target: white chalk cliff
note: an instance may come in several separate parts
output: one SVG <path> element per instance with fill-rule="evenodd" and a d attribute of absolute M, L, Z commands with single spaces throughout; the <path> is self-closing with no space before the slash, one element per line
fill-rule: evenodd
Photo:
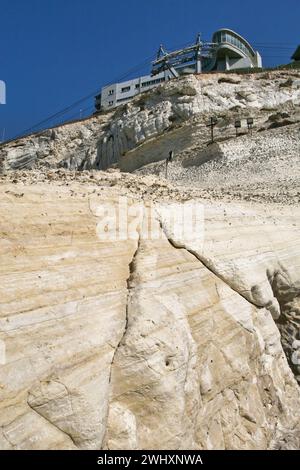
<path fill-rule="evenodd" d="M 275 73 L 273 78 L 259 75 L 248 78 L 218 75 L 211 78 L 190 77 L 170 83 L 116 111 L 44 132 L 1 147 L 0 214 L 0 449 L 237 449 L 300 448 L 300 442 L 300 223 L 300 210 L 295 191 L 291 204 L 244 200 L 235 197 L 215 198 L 211 193 L 170 184 L 153 176 L 131 175 L 116 171 L 97 171 L 115 165 L 131 170 L 162 160 L 171 143 L 178 149 L 176 159 L 189 159 L 189 165 L 200 165 L 194 148 L 203 146 L 209 130 L 203 127 L 210 112 L 223 113 L 224 121 L 234 115 L 238 106 L 247 113 L 254 113 L 263 133 L 269 136 L 269 117 L 281 106 L 288 110 L 290 122 L 281 123 L 285 116 L 274 119 L 277 124 L 291 126 L 293 136 L 297 129 L 297 115 L 300 102 L 300 78 Z M 127 198 L 130 210 L 138 202 L 142 208 L 135 238 L 109 239 L 114 227 L 108 219 L 103 236 L 103 208 L 109 204 L 113 213 L 118 210 L 119 197 Z M 202 229 L 192 237 L 178 229 L 182 221 L 171 224 L 166 209 L 176 202 L 178 207 L 191 201 L 203 209 Z M 144 237 L 142 226 L 151 220 L 152 238 Z M 234 159 L 242 158 L 243 147 L 242 143 L 235 147 Z"/>

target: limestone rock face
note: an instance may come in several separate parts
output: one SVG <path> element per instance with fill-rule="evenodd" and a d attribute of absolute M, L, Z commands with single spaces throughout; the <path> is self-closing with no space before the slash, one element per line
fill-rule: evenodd
<path fill-rule="evenodd" d="M 300 449 L 300 252 L 299 165 L 300 75 L 297 71 L 244 76 L 220 74 L 193 76 L 171 81 L 119 108 L 0 146 L 0 449 Z M 235 138 L 234 119 L 255 117 L 253 134 Z M 206 125 L 211 115 L 218 116 L 217 143 L 209 146 L 210 132 Z M 166 173 L 165 159 L 171 149 L 175 150 L 175 159 L 170 165 L 168 177 L 176 186 L 152 174 Z M 147 175 L 127 174 L 119 169 Z"/>
<path fill-rule="evenodd" d="M 78 198 L 72 198 L 70 192 L 54 189 L 44 192 L 42 185 L 26 192 L 19 200 L 15 196 L 5 192 L 7 188 L 1 188 L 1 315 L 0 322 L 1 338 L 5 346 L 5 362 L 1 367 L 0 391 L 1 401 L 0 425 L 2 431 L 1 448 L 96 448 L 100 447 L 106 427 L 106 420 L 109 392 L 110 369 L 116 348 L 123 334 L 126 308 L 128 267 L 134 252 L 134 242 L 113 243 L 113 248 L 98 241 L 95 220 L 90 208 L 90 201 L 81 194 Z"/>
<path fill-rule="evenodd" d="M 178 80 L 173 80 L 147 93 L 143 93 L 127 104 L 113 111 L 100 114 L 83 121 L 67 124 L 8 144 L 0 148 L 0 164 L 4 170 L 41 167 L 62 167 L 70 169 L 106 169 L 115 164 L 119 165 L 122 170 L 131 172 L 151 162 L 164 160 L 171 149 L 175 150 L 177 155 L 183 155 L 190 149 L 206 144 L 210 137 L 210 131 L 206 126 L 212 114 L 217 116 L 219 120 L 217 130 L 220 137 L 236 134 L 233 126 L 235 118 L 255 117 L 255 129 L 266 129 L 299 121 L 300 89 L 300 73 L 287 71 L 244 76 L 217 74 L 184 77 Z"/>
<path fill-rule="evenodd" d="M 68 169 L 81 169 L 84 161 L 87 159 L 94 159 L 95 163 L 95 168 L 97 168 L 97 160 L 100 156 L 98 154 L 97 145 L 98 139 L 112 114 L 107 113 L 99 118 L 92 117 L 86 120 L 59 126 L 53 129 L 48 129 L 37 134 L 11 142 L 0 149 L 0 170 L 14 170 L 29 169 L 41 167 L 46 168 L 53 168 L 62 166 L 62 161 L 68 161 Z"/>
<path fill-rule="evenodd" d="M 298 445 L 300 391 L 293 371 L 295 344 L 289 328 L 297 316 L 300 272 L 299 238 L 300 212 L 298 208 L 273 207 L 272 212 L 260 205 L 195 201 L 203 207 L 203 229 L 196 238 L 180 236 L 173 225 L 165 217 L 164 204 L 154 200 L 154 211 L 150 211 L 151 200 L 144 201 L 128 191 L 128 208 L 139 201 L 142 208 L 135 238 L 114 237 L 114 217 L 122 191 L 118 184 L 110 188 L 103 185 L 76 181 L 64 185 L 58 180 L 50 183 L 2 183 L 0 190 L 1 243 L 0 322 L 1 357 L 0 374 L 0 449 L 263 449 Z M 150 219 L 154 237 L 144 237 L 140 226 Z M 108 204 L 112 213 L 102 212 Z M 282 332 L 284 351 L 279 330 Z"/>

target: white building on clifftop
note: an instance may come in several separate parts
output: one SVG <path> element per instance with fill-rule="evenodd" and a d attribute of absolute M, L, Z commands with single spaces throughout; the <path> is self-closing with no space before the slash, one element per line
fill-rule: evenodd
<path fill-rule="evenodd" d="M 196 42 L 192 45 L 182 49 L 168 53 L 161 45 L 156 58 L 152 65 L 152 74 L 126 81 L 127 82 L 117 83 L 103 87 L 100 94 L 96 96 L 96 109 L 110 109 L 125 103 L 135 96 L 156 86 L 166 81 L 186 74 L 219 71 L 226 71 L 251 68 L 262 68 L 262 60 L 260 55 L 243 37 L 231 30 L 223 28 L 214 33 L 210 43 L 201 41 L 199 34 L 197 37 Z"/>

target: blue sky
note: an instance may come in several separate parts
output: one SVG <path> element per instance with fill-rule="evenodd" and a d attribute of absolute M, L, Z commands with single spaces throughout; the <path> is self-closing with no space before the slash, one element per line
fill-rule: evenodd
<path fill-rule="evenodd" d="M 202 33 L 203 39 L 210 40 L 213 32 L 222 26 L 236 30 L 261 51 L 266 66 L 289 62 L 293 50 L 300 41 L 300 1 L 256 0 L 249 1 L 227 0 L 204 1 L 200 0 L 116 0 L 112 1 L 96 0 L 0 0 L 0 44 L 1 48 L 0 79 L 7 83 L 7 105 L 0 105 L 0 141 L 4 128 L 6 139 L 11 138 L 40 121 L 115 79 L 153 55 L 161 42 L 169 49 L 193 41 L 198 31 Z M 88 100 L 63 118 L 79 117 L 81 107 L 83 116 L 92 111 L 92 100 Z M 135 74 L 149 73 L 146 65 Z"/>

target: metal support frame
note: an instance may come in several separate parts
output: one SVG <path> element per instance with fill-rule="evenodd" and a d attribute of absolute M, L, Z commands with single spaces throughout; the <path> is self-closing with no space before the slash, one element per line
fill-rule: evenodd
<path fill-rule="evenodd" d="M 254 120 L 252 117 L 248 117 L 250 118 L 247 118 L 247 120 L 248 134 L 249 132 L 251 136 L 252 135 Z"/>
<path fill-rule="evenodd" d="M 241 127 L 241 120 L 237 119 L 236 121 L 235 119 L 235 123 L 234 126 L 235 124 L 236 133 L 236 137 L 238 137 L 239 133 L 238 135 L 238 131 Z"/>
<path fill-rule="evenodd" d="M 210 120 L 210 124 L 207 125 L 207 127 L 210 127 L 211 131 L 211 139 L 210 143 L 213 144 L 214 142 L 214 128 L 217 124 L 217 118 L 213 117 L 211 117 Z"/>
<path fill-rule="evenodd" d="M 152 64 L 152 75 L 158 74 L 168 69 L 174 77 L 176 78 L 181 74 L 177 71 L 182 67 L 190 65 L 194 67 L 196 73 L 202 73 L 202 58 L 213 58 L 215 52 L 216 44 L 202 41 L 200 33 L 199 33 L 194 44 L 190 46 L 168 53 L 161 44 L 157 54 L 156 59 Z"/>

